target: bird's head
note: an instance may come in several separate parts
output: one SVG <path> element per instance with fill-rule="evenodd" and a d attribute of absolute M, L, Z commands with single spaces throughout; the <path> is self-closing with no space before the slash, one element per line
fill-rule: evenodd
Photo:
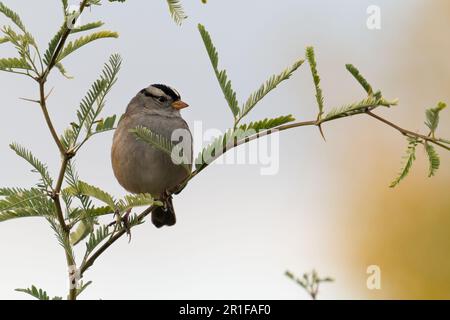
<path fill-rule="evenodd" d="M 181 109 L 188 107 L 188 104 L 182 101 L 180 94 L 176 90 L 169 86 L 161 84 L 153 84 L 148 87 L 141 90 L 137 95 L 138 100 L 140 101 L 144 108 L 153 112 L 168 114 L 178 114 Z"/>

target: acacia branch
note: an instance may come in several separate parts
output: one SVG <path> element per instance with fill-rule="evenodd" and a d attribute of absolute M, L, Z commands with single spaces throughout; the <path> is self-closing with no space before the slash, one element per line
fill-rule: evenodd
<path fill-rule="evenodd" d="M 57 47 L 51 58 L 47 67 L 42 76 L 42 80 L 45 82 L 46 81 L 49 74 L 53 67 L 56 65 L 57 61 L 59 55 L 63 49 L 68 37 L 70 34 L 72 30 L 65 25 L 66 28 L 62 35 Z M 81 14 L 84 10 L 87 5 L 88 1 L 89 0 L 83 0 L 80 5 L 79 10 L 79 14 Z"/>
<path fill-rule="evenodd" d="M 46 103 L 45 86 L 45 81 L 41 80 L 39 83 L 40 98 L 39 103 L 46 122 L 52 136 L 61 154 L 65 154 L 65 150 L 63 146 L 55 129 L 52 121 L 49 115 Z"/>
<path fill-rule="evenodd" d="M 113 243 L 119 239 L 125 234 L 127 233 L 127 228 L 123 228 L 107 240 L 98 250 L 97 250 L 84 262 L 80 268 L 80 275 L 83 276 L 84 272 L 90 267 L 91 267 L 99 256 L 110 247 Z M 153 205 L 148 208 L 139 215 L 138 214 L 137 220 L 138 222 L 142 222 L 142 220 L 152 212 L 152 211 L 158 207 Z"/>
<path fill-rule="evenodd" d="M 268 135 L 290 129 L 307 126 L 315 126 L 319 127 L 324 123 L 361 114 L 366 114 L 382 122 L 395 129 L 404 135 L 417 138 L 434 144 L 447 150 L 450 150 L 450 148 L 441 142 L 446 140 L 439 138 L 435 138 L 431 136 L 427 136 L 402 128 L 383 118 L 373 113 L 372 110 L 376 109 L 379 106 L 372 106 L 359 113 L 353 114 L 343 114 L 338 117 L 326 119 L 322 119 L 292 123 L 279 126 L 272 129 L 265 130 L 230 144 L 224 147 L 221 153 L 216 154 L 211 158 L 209 162 L 193 172 L 184 182 L 172 190 L 170 191 L 173 193 L 179 193 L 186 185 L 190 181 L 213 162 L 228 151 L 236 147 Z"/>
<path fill-rule="evenodd" d="M 432 143 L 447 150 L 450 150 L 450 147 L 438 141 L 442 141 L 443 139 L 438 138 L 434 138 L 431 136 L 427 136 L 410 131 L 400 127 L 397 125 L 377 115 L 369 111 L 365 112 L 370 116 L 382 122 L 395 129 L 404 135 L 409 137 L 413 137 L 424 140 L 424 141 Z"/>

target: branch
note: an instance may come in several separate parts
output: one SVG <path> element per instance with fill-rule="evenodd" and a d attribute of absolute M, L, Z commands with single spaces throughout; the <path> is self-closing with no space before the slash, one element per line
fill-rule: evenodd
<path fill-rule="evenodd" d="M 324 123 L 353 116 L 359 114 L 366 114 L 396 129 L 404 135 L 411 137 L 415 137 L 434 144 L 450 151 L 450 148 L 441 142 L 446 140 L 440 138 L 436 138 L 420 134 L 404 129 L 381 117 L 371 112 L 379 106 L 371 106 L 366 108 L 366 110 L 362 112 L 354 114 L 350 113 L 348 114 L 344 114 L 340 117 L 318 120 L 305 121 L 282 125 L 271 129 L 262 131 L 238 141 L 229 144 L 223 148 L 222 152 L 214 155 L 207 164 L 192 172 L 190 176 L 183 182 L 172 190 L 169 191 L 176 194 L 180 192 L 186 185 L 190 181 L 213 162 L 228 151 L 234 148 L 260 138 L 278 132 L 299 127 L 310 126 L 315 126 L 319 127 Z"/>
<path fill-rule="evenodd" d="M 445 145 L 445 144 L 438 142 L 443 140 L 444 139 L 434 138 L 431 136 L 427 136 L 416 133 L 409 130 L 404 129 L 385 119 L 369 111 L 365 112 L 370 116 L 382 122 L 395 129 L 404 135 L 409 137 L 413 137 L 424 140 L 424 141 L 432 143 L 447 150 L 450 150 L 450 147 Z"/>
<path fill-rule="evenodd" d="M 39 85 L 40 95 L 40 99 L 39 103 L 41 107 L 41 109 L 44 115 L 45 120 L 52 136 L 61 154 L 65 154 L 65 150 L 53 125 L 53 124 L 49 115 L 46 103 L 45 86 L 45 82 L 40 80 Z"/>
<path fill-rule="evenodd" d="M 41 78 L 42 81 L 45 82 L 52 68 L 56 65 L 57 61 L 59 55 L 63 49 L 66 41 L 72 30 L 68 28 L 67 29 L 67 24 L 66 28 L 62 35 L 59 43 L 51 58 L 49 63 L 46 69 L 42 75 Z M 81 14 L 87 6 L 88 0 L 83 0 L 80 5 L 79 12 Z"/>
<path fill-rule="evenodd" d="M 84 273 L 88 268 L 92 266 L 98 257 L 105 251 L 116 241 L 122 237 L 123 235 L 127 233 L 127 228 L 123 228 L 111 237 L 97 250 L 84 262 L 80 268 L 80 276 L 82 277 Z M 140 222 L 154 210 L 157 206 L 150 206 L 137 217 L 137 221 Z"/>

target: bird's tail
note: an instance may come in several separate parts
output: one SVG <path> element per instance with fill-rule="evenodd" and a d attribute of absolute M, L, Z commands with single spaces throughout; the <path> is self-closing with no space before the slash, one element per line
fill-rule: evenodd
<path fill-rule="evenodd" d="M 168 197 L 168 198 L 164 200 L 164 205 L 156 208 L 152 213 L 151 219 L 153 224 L 158 228 L 160 228 L 164 226 L 171 226 L 175 225 L 176 221 L 176 217 L 172 201 L 172 197 Z"/>

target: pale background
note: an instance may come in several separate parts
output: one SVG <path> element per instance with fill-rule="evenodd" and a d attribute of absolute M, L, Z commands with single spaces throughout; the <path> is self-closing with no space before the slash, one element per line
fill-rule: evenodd
<path fill-rule="evenodd" d="M 324 285 L 320 295 L 322 299 L 365 298 L 450 298 L 450 201 L 448 195 L 450 180 L 449 155 L 442 150 L 442 170 L 431 180 L 426 177 L 428 164 L 421 149 L 412 174 L 396 189 L 388 189 L 389 182 L 397 174 L 406 145 L 403 136 L 365 116 L 328 123 L 324 129 L 328 139 L 325 144 L 315 128 L 302 128 L 283 133 L 281 139 L 279 175 L 261 177 L 258 166 L 212 166 L 200 176 L 175 200 L 178 222 L 174 228 L 157 230 L 150 223 L 134 229 L 131 245 L 124 239 L 117 242 L 84 276 L 94 284 L 82 296 L 87 299 L 305 299 L 308 295 L 283 275 L 287 268 L 297 274 L 316 268 L 320 274 L 335 277 L 336 283 Z M 424 131 L 424 110 L 440 100 L 450 102 L 450 15 L 450 4 L 447 0 L 345 1 L 268 1 L 211 1 L 205 6 L 196 0 L 182 1 L 190 18 L 179 29 L 170 18 L 164 1 L 129 1 L 125 5 L 107 3 L 82 17 L 84 22 L 102 19 L 108 28 L 120 32 L 120 39 L 103 41 L 89 46 L 67 59 L 66 68 L 76 79 L 69 81 L 56 74 L 50 78 L 49 87 L 56 87 L 48 104 L 59 133 L 72 121 L 78 103 L 111 53 L 118 52 L 125 58 L 119 81 L 109 97 L 105 115 L 122 112 L 133 95 L 147 84 L 160 82 L 173 85 L 192 106 L 182 114 L 190 124 L 201 119 L 204 127 L 224 129 L 231 124 L 231 117 L 215 79 L 197 29 L 197 23 L 202 22 L 210 32 L 241 101 L 269 76 L 281 70 L 303 55 L 306 45 L 315 45 L 327 108 L 360 99 L 365 94 L 345 70 L 344 63 L 354 63 L 387 98 L 400 98 L 400 106 L 381 113 L 407 128 Z M 0 299 L 27 298 L 13 289 L 34 284 L 47 290 L 50 295 L 64 295 L 67 291 L 65 258 L 45 220 L 25 219 L 0 223 Z M 2 73 L 0 79 L 2 98 L 0 140 L 0 185 L 30 187 L 38 178 L 7 146 L 15 140 L 29 148 L 57 174 L 59 157 L 37 106 L 17 99 L 37 96 L 36 85 L 29 80 Z M 299 119 L 310 120 L 316 112 L 312 82 L 308 67 L 304 65 L 294 77 L 265 99 L 252 114 L 251 119 L 291 113 Z M 111 134 L 106 134 L 91 141 L 79 156 L 77 163 L 82 178 L 118 196 L 125 194 L 113 177 L 109 157 Z M 4 1 L 18 12 L 43 48 L 61 23 L 60 1 L 17 1 Z M 369 291 L 366 287 L 366 267 L 372 264 L 380 265 L 382 272 L 382 291 Z M 373 3 L 382 8 L 382 30 L 373 32 L 366 28 L 366 8 Z M 450 113 L 447 109 L 442 118 L 440 134 L 449 138 Z M 0 56 L 8 56 L 13 52 L 2 44 Z"/>

